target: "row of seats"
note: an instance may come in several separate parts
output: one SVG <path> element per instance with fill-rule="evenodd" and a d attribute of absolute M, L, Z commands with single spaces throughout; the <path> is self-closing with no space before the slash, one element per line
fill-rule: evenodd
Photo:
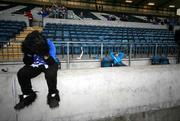
<path fill-rule="evenodd" d="M 135 55 L 139 53 L 142 54 L 144 53 L 155 54 L 156 47 L 159 53 L 161 50 L 161 53 L 168 55 L 170 49 L 172 53 L 173 52 L 176 52 L 175 48 L 174 33 L 169 31 L 165 29 L 155 29 L 137 28 L 115 27 L 92 26 L 86 25 L 87 26 L 81 25 L 73 25 L 51 24 L 46 24 L 46 25 L 43 30 L 42 33 L 46 38 L 50 38 L 54 40 L 56 44 L 57 48 L 57 53 L 60 54 L 67 54 L 67 42 L 70 42 L 69 49 L 69 53 L 72 54 L 79 54 L 83 51 L 84 54 L 101 54 L 101 43 L 103 43 L 103 54 L 105 54 L 108 50 L 108 52 L 113 51 L 117 51 L 121 50 L 122 51 L 126 54 L 128 54 L 130 50 L 130 43 L 133 45 L 131 49 L 132 49 L 132 53 Z"/>
<path fill-rule="evenodd" d="M 63 28 L 56 30 L 57 29 L 50 30 L 53 28 L 46 28 L 45 27 L 44 32 L 49 33 L 55 34 L 56 32 L 60 32 L 64 31 L 62 32 L 69 34 L 67 33 L 72 34 L 87 34 L 85 35 L 89 34 L 98 35 L 102 35 L 106 34 L 107 36 L 107 34 L 112 36 L 119 35 L 140 35 L 144 36 L 142 35 L 149 36 L 161 36 L 163 34 L 166 36 L 173 36 L 174 34 L 172 32 L 160 30 L 156 31 L 158 30 L 154 31 L 145 31 L 145 30 L 141 32 L 137 29 L 129 31 L 117 30 L 108 30 L 102 29 L 104 30 L 100 30 L 90 29 L 92 30 L 84 29 L 71 29 Z"/>
<path fill-rule="evenodd" d="M 26 23 L 25 22 L 17 21 L 10 21 L 0 20 L 0 37 L 1 47 L 3 42 L 3 44 L 9 42 L 10 39 L 15 37 L 17 33 L 18 35 L 20 32 L 21 31 L 26 27 Z"/>
<path fill-rule="evenodd" d="M 156 31 L 158 30 L 156 29 L 142 28 L 135 28 L 131 27 L 133 28 L 127 27 L 116 27 L 112 26 L 114 27 L 108 26 L 104 26 L 88 25 L 81 25 L 65 24 L 58 24 L 52 23 L 48 23 L 45 25 L 45 29 L 46 28 L 53 30 L 57 30 L 62 28 L 65 29 L 69 30 L 70 29 L 78 29 L 76 30 L 86 29 L 86 31 L 90 30 L 90 31 L 94 30 L 96 31 L 100 30 L 98 31 L 109 30 L 113 30 L 113 31 L 117 30 L 120 31 L 118 30 L 122 31 L 120 30 L 125 31 L 131 31 L 138 30 L 138 32 L 147 31 Z M 166 31 L 166 29 L 157 29 L 159 30 L 164 31 Z"/>
<path fill-rule="evenodd" d="M 93 26 L 73 25 L 52 24 L 51 24 L 46 24 L 45 28 L 43 30 L 42 34 L 47 38 L 51 38 L 54 40 L 66 41 L 83 42 L 91 41 L 110 42 L 122 42 L 141 43 L 174 43 L 174 33 L 169 31 L 165 29 L 151 29 L 139 28 L 111 27 Z"/>

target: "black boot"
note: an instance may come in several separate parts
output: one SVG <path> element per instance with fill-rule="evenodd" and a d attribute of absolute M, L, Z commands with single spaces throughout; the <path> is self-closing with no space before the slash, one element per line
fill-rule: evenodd
<path fill-rule="evenodd" d="M 59 92 L 57 91 L 56 93 L 50 94 L 50 92 L 47 96 L 47 104 L 48 104 L 50 108 L 55 108 L 59 106 L 60 97 L 59 96 Z"/>
<path fill-rule="evenodd" d="M 24 95 L 19 95 L 19 99 L 20 99 L 19 103 L 18 103 L 13 107 L 15 108 L 13 109 L 20 110 L 26 107 L 27 106 L 28 106 L 33 103 L 36 99 L 37 98 L 37 94 L 34 92 L 33 92 L 28 95 L 26 96 L 28 97 L 24 97 Z"/>

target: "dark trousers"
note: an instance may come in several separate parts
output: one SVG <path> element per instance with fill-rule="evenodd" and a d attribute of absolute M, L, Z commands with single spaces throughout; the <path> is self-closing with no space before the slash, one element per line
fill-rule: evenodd
<path fill-rule="evenodd" d="M 179 64 L 180 62 L 180 45 L 178 45 L 177 50 L 177 64 Z"/>
<path fill-rule="evenodd" d="M 122 62 L 118 63 L 112 65 L 115 67 L 124 66 L 127 66 L 123 63 Z"/>
<path fill-rule="evenodd" d="M 32 91 L 31 79 L 37 76 L 42 72 L 46 73 L 45 74 L 45 78 L 47 82 L 48 88 L 49 93 L 52 94 L 57 92 L 58 91 L 57 88 L 57 75 L 58 65 L 56 64 L 52 65 L 51 65 L 46 69 L 45 70 L 44 66 L 37 67 L 27 66 L 26 65 L 19 70 L 17 74 L 19 84 L 20 84 L 21 89 L 22 93 L 27 95 L 31 93 L 32 93 L 33 89 Z"/>
<path fill-rule="evenodd" d="M 29 19 L 29 26 L 32 27 L 33 19 Z"/>

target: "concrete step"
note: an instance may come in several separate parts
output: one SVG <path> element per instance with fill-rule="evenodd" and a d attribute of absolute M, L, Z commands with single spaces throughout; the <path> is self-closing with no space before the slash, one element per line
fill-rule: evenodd
<path fill-rule="evenodd" d="M 20 33 L 21 34 L 28 34 L 32 32 L 32 30 L 25 30 Z"/>
<path fill-rule="evenodd" d="M 9 45 L 5 45 L 2 50 L 1 48 L 0 50 L 0 54 L 4 54 L 13 53 L 21 53 L 21 43 L 19 43 L 15 42 L 17 43 L 11 42 L 10 43 Z"/>
<path fill-rule="evenodd" d="M 25 37 L 16 37 L 16 39 L 15 37 L 16 41 L 21 41 L 21 42 L 25 40 Z"/>
<path fill-rule="evenodd" d="M 18 35 L 17 35 L 15 39 L 17 40 L 15 41 L 24 41 L 24 40 L 28 34 L 35 30 L 39 30 L 37 31 L 41 32 L 43 28 L 41 27 L 36 26 L 32 27 L 28 27 Z"/>
<path fill-rule="evenodd" d="M 21 42 L 11 42 L 9 46 L 8 44 L 8 47 L 12 47 L 16 48 L 17 47 L 21 47 Z"/>
<path fill-rule="evenodd" d="M 27 27 L 26 30 L 31 31 L 35 30 L 42 31 L 43 28 L 38 26 L 35 26 L 31 27 Z"/>
<path fill-rule="evenodd" d="M 21 53 L 21 49 L 19 48 L 10 48 L 1 50 L 0 51 L 1 56 L 2 54 L 15 53 Z"/>
<path fill-rule="evenodd" d="M 5 56 L 7 57 L 10 58 L 16 56 L 16 55 L 20 56 L 24 55 L 22 53 L 18 52 L 2 52 L 4 53 L 0 53 L 1 58 L 2 57 L 6 57 Z M 8 56 L 9 56 L 10 57 L 8 57 Z"/>
<path fill-rule="evenodd" d="M 7 60 L 4 62 L 16 62 L 18 59 L 18 61 L 22 61 L 23 54 L 19 53 L 8 53 L 4 54 L 0 54 L 0 61 L 3 62 L 5 61 L 3 60 Z"/>
<path fill-rule="evenodd" d="M 17 34 L 16 39 L 18 38 L 21 38 L 26 39 L 24 38 L 28 35 L 26 34 L 20 34 L 22 35 L 18 35 Z"/>

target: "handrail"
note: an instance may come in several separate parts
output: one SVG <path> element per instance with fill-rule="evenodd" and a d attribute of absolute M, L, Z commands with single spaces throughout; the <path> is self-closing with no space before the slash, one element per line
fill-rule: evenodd
<path fill-rule="evenodd" d="M 177 46 L 176 45 L 176 43 L 173 43 L 172 44 L 170 40 L 170 43 L 160 43 L 159 42 L 157 43 L 158 42 L 154 43 L 150 43 L 144 42 L 146 43 L 136 42 L 111 42 L 103 41 L 99 41 L 91 42 L 93 41 L 88 42 L 82 41 L 79 42 L 75 41 L 77 42 L 73 41 L 53 41 L 54 44 L 59 44 L 57 43 L 63 44 L 70 43 L 68 44 L 75 43 L 73 44 L 77 43 L 81 43 L 79 44 L 83 43 L 81 44 L 91 43 L 95 43 L 102 44 L 100 43 L 105 43 L 109 44 L 107 43 L 116 44 L 124 44 L 122 45 L 127 44 L 147 44 L 148 45 L 152 44 L 156 45 L 154 44 L 163 45 L 167 45 L 168 44 L 169 45 L 171 43 L 171 45 Z"/>

